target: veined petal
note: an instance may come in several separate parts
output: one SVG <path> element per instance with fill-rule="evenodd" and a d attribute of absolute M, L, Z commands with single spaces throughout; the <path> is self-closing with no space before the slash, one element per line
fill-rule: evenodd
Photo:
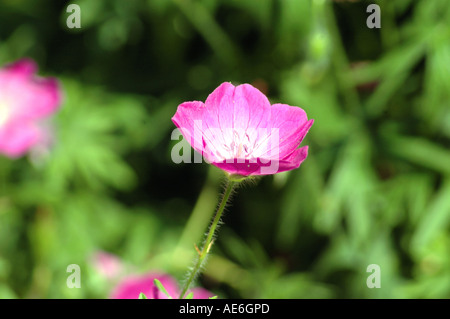
<path fill-rule="evenodd" d="M 234 100 L 235 86 L 228 82 L 224 82 L 209 95 L 205 102 L 208 114 L 208 124 L 209 128 L 220 128 L 222 132 L 223 138 L 225 142 L 232 140 L 232 129 L 234 126 L 234 107 L 235 105 Z"/>
<path fill-rule="evenodd" d="M 257 172 L 259 172 L 261 167 L 261 163 L 251 163 L 248 161 L 241 163 L 235 161 L 231 163 L 225 161 L 223 162 L 212 162 L 213 165 L 225 171 L 231 175 L 235 174 L 236 175 L 248 176 L 253 175 L 262 175 Z"/>
<path fill-rule="evenodd" d="M 274 159 L 259 159 L 254 163 L 248 160 L 240 162 L 238 159 L 232 162 L 225 161 L 217 163 L 211 163 L 215 166 L 223 170 L 232 175 L 235 174 L 237 175 L 248 176 L 270 175 L 294 169 L 298 168 L 300 165 L 306 158 L 308 154 L 308 145 L 295 150 L 289 155 L 281 159 L 276 158 Z"/>
<path fill-rule="evenodd" d="M 187 140 L 194 149 L 200 153 L 204 152 L 203 151 L 203 129 L 202 125 L 205 106 L 203 102 L 195 101 L 191 102 L 185 102 L 179 105 L 175 115 L 171 118 L 174 123 L 180 130 L 185 139 Z"/>
<path fill-rule="evenodd" d="M 217 125 L 222 129 L 227 136 L 226 140 L 232 140 L 232 135 L 233 129 L 243 130 L 245 131 L 248 127 L 257 128 L 263 120 L 267 122 L 270 118 L 270 103 L 265 95 L 251 85 L 247 84 L 240 85 L 236 87 L 230 83 L 226 82 L 221 85 L 209 95 L 205 103 L 210 121 L 207 122 L 210 126 Z"/>
<path fill-rule="evenodd" d="M 236 87 L 235 94 L 234 123 L 234 127 L 243 133 L 239 135 L 244 135 L 243 131 L 246 133 L 251 144 L 252 149 L 256 142 L 259 136 L 259 129 L 262 128 L 270 127 L 271 113 L 271 106 L 269 101 L 265 95 L 257 89 L 247 83 Z M 242 143 L 243 136 L 241 136 L 241 141 Z"/>
<path fill-rule="evenodd" d="M 271 108 L 270 133 L 268 130 L 266 138 L 260 137 L 259 140 L 259 147 L 255 151 L 255 156 L 266 158 L 283 158 L 292 153 L 300 144 L 313 123 L 313 119 L 308 121 L 306 113 L 301 108 L 291 106 L 284 104 L 274 104 Z"/>
<path fill-rule="evenodd" d="M 257 89 L 247 83 L 236 87 L 234 97 L 235 104 L 234 113 L 234 127 L 242 129 L 264 127 L 270 122 L 270 110 L 271 106 L 269 101 L 266 96 Z"/>
<path fill-rule="evenodd" d="M 258 127 L 259 121 L 262 120 L 261 115 L 270 107 L 270 102 L 264 94 L 254 87 L 248 84 L 243 84 L 236 87 L 228 82 L 223 83 L 209 95 L 205 103 L 209 113 L 214 114 L 217 118 L 217 123 L 221 125 L 222 128 L 247 128 L 249 124 L 253 124 L 252 127 Z"/>
<path fill-rule="evenodd" d="M 278 172 L 281 172 L 290 170 L 298 168 L 303 161 L 307 158 L 308 152 L 308 146 L 305 146 L 298 149 L 294 150 L 291 154 L 279 161 L 279 168 Z"/>
<path fill-rule="evenodd" d="M 222 143 L 221 140 L 221 135 L 215 130 L 209 129 L 208 117 L 206 115 L 206 108 L 203 102 L 194 101 L 192 102 L 187 102 L 180 104 L 175 115 L 173 116 L 172 120 L 174 123 L 180 130 L 183 136 L 194 149 L 205 157 L 205 159 L 209 162 L 222 159 L 223 150 L 221 148 Z"/>
<path fill-rule="evenodd" d="M 205 105 L 209 108 L 217 108 L 222 105 L 223 101 L 221 101 L 225 98 L 228 98 L 233 96 L 234 94 L 235 86 L 229 82 L 224 82 L 211 93 L 207 98 L 205 102 Z"/>

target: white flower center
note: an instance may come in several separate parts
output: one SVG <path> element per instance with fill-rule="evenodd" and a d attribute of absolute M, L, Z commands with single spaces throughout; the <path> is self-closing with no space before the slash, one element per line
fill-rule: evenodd
<path fill-rule="evenodd" d="M 227 158 L 234 158 L 249 159 L 252 155 L 253 150 L 253 146 L 250 141 L 248 133 L 244 131 L 240 132 L 234 128 L 232 131 L 232 142 L 228 145 L 223 145 L 225 150 L 227 154 Z"/>
<path fill-rule="evenodd" d="M 226 129 L 218 128 L 209 128 L 203 131 L 203 137 L 210 146 L 209 150 L 216 159 L 231 162 L 235 160 L 239 163 L 243 163 L 249 161 L 256 164 L 258 158 L 266 158 L 277 154 L 279 140 L 278 139 L 278 129 L 258 128 L 230 128 Z M 200 140 L 202 136 L 198 136 L 197 139 Z"/>
<path fill-rule="evenodd" d="M 225 134 L 231 142 L 222 145 L 222 150 L 221 154 L 224 159 L 233 159 L 254 160 L 268 153 L 274 142 L 272 138 L 272 131 L 266 128 L 248 129 L 240 129 L 232 128 L 229 134 Z"/>

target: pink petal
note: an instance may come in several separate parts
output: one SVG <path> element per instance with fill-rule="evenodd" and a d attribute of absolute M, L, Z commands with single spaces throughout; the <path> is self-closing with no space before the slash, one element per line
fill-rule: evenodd
<path fill-rule="evenodd" d="M 29 105 L 33 105 L 32 116 L 37 119 L 42 118 L 51 114 L 55 112 L 59 107 L 62 101 L 62 91 L 59 82 L 54 78 L 50 78 L 42 79 L 40 78 L 35 80 L 34 85 L 34 97 L 29 96 L 31 98 L 23 103 L 29 103 Z"/>
<path fill-rule="evenodd" d="M 36 63 L 33 60 L 26 58 L 20 60 L 10 64 L 5 67 L 5 70 L 11 74 L 15 76 L 17 76 L 25 78 L 30 78 L 33 74 L 37 72 L 38 68 Z"/>
<path fill-rule="evenodd" d="M 218 128 L 222 129 L 222 136 L 218 136 L 216 140 L 225 145 L 229 144 L 233 137 L 233 129 L 245 132 L 249 128 L 254 129 L 250 131 L 255 134 L 257 128 L 261 125 L 266 126 L 270 118 L 270 103 L 265 95 L 249 84 L 245 84 L 235 87 L 230 83 L 226 82 L 221 85 L 209 95 L 205 103 L 207 110 L 205 114 L 206 125 L 209 129 Z M 257 138 L 252 133 L 250 138 Z"/>
<path fill-rule="evenodd" d="M 231 137 L 229 128 L 234 128 L 234 104 L 233 99 L 235 90 L 235 86 L 228 82 L 224 82 L 209 95 L 205 102 L 207 110 L 205 117 L 206 125 L 210 131 L 221 130 L 221 133 L 217 135 L 218 144 L 225 145 Z"/>
<path fill-rule="evenodd" d="M 263 158 L 267 157 L 280 159 L 285 157 L 294 151 L 300 144 L 313 123 L 313 119 L 308 121 L 307 116 L 304 110 L 298 107 L 295 107 L 284 104 L 273 104 L 271 110 L 271 114 L 270 129 L 273 135 L 276 129 L 279 143 L 270 143 L 269 140 L 261 144 L 259 149 L 255 151 L 259 156 Z"/>
<path fill-rule="evenodd" d="M 246 129 L 251 128 L 256 129 L 261 127 L 265 127 L 270 123 L 271 115 L 271 106 L 269 101 L 264 94 L 254 87 L 248 84 L 238 85 L 235 94 L 238 108 L 235 108 L 235 123 L 240 123 L 234 127 L 237 128 L 244 128 Z"/>
<path fill-rule="evenodd" d="M 211 93 L 207 98 L 205 102 L 205 105 L 210 108 L 215 108 L 223 103 L 223 98 L 228 98 L 234 94 L 235 86 L 229 82 L 224 82 Z"/>
<path fill-rule="evenodd" d="M 211 297 L 216 296 L 209 291 L 203 288 L 198 287 L 191 290 L 193 294 L 193 299 L 208 299 Z"/>
<path fill-rule="evenodd" d="M 251 161 L 247 161 L 244 163 L 240 163 L 236 161 L 232 162 L 234 163 L 220 162 L 212 162 L 213 165 L 225 171 L 231 175 L 240 175 L 244 176 L 257 175 L 263 175 L 259 173 L 262 165 L 261 162 L 253 163 L 249 162 Z"/>
<path fill-rule="evenodd" d="M 255 176 L 264 175 L 270 175 L 298 168 L 302 162 L 306 159 L 308 152 L 308 145 L 295 150 L 290 154 L 280 160 L 276 158 L 272 159 L 267 158 L 265 159 L 257 159 L 257 163 L 252 163 L 248 160 L 244 163 L 240 163 L 236 160 L 231 163 L 224 162 L 212 163 L 215 166 L 227 172 L 232 175 L 250 176 L 251 175 Z"/>
<path fill-rule="evenodd" d="M 158 279 L 172 298 L 177 299 L 180 293 L 177 283 L 171 276 L 159 273 L 149 273 L 141 276 L 130 276 L 126 277 L 121 281 L 118 284 L 113 290 L 110 296 L 111 299 L 138 299 L 140 292 L 144 293 L 148 299 L 167 299 L 169 298 L 154 285 L 154 279 Z M 197 287 L 189 291 L 194 293 L 194 299 L 206 299 L 214 295 L 210 292 L 200 287 Z"/>
<path fill-rule="evenodd" d="M 205 103 L 207 107 L 207 113 L 211 115 L 209 124 L 219 125 L 223 130 L 236 128 L 245 130 L 249 127 L 256 128 L 260 125 L 262 120 L 268 120 L 269 114 L 270 103 L 265 95 L 249 84 L 245 84 L 234 87 L 231 83 L 225 82 L 218 87 L 214 92 L 209 95 Z"/>
<path fill-rule="evenodd" d="M 164 293 L 160 292 L 154 284 L 154 279 L 158 279 L 163 285 L 172 298 L 177 298 L 179 293 L 177 284 L 175 280 L 169 276 L 156 273 L 152 273 L 141 276 L 129 276 L 122 280 L 115 288 L 111 294 L 110 299 L 138 299 L 140 292 L 144 293 L 148 299 L 167 299 L 168 297 Z"/>
<path fill-rule="evenodd" d="M 109 279 L 115 278 L 123 272 L 125 268 L 120 258 L 115 255 L 102 251 L 97 251 L 90 257 L 90 262 L 96 271 L 103 276 Z"/>
<path fill-rule="evenodd" d="M 301 164 L 307 157 L 308 153 L 308 146 L 305 146 L 295 150 L 291 154 L 279 161 L 279 168 L 278 172 L 281 172 L 290 170 L 298 168 Z"/>
<path fill-rule="evenodd" d="M 259 138 L 260 128 L 267 128 L 271 127 L 271 106 L 269 101 L 266 96 L 257 89 L 247 83 L 236 87 L 235 94 L 234 125 L 233 128 L 236 130 L 247 133 L 249 141 L 255 141 Z"/>
<path fill-rule="evenodd" d="M 45 79 L 39 78 L 32 79 L 24 76 L 24 71 L 21 70 L 22 73 L 12 72 L 14 73 L 2 72 L 0 75 L 0 94 L 10 110 L 10 117 L 15 118 L 40 119 L 53 113 L 60 105 L 62 98 L 60 87 L 56 79 L 50 78 Z"/>
<path fill-rule="evenodd" d="M 189 142 L 194 149 L 202 154 L 203 147 L 203 143 L 202 139 L 196 139 L 196 132 L 203 133 L 203 127 L 202 125 L 205 106 L 202 102 L 196 101 L 191 102 L 185 102 L 179 105 L 175 115 L 171 118 L 174 123 L 180 130 L 185 139 Z"/>
<path fill-rule="evenodd" d="M 1 153 L 13 158 L 16 158 L 21 156 L 27 152 L 29 148 L 39 141 L 41 137 L 41 132 L 38 127 L 33 124 L 29 122 L 22 122 L 8 123 L 0 128 L 0 153 Z"/>
<path fill-rule="evenodd" d="M 183 136 L 195 150 L 204 156 L 206 160 L 210 162 L 215 160 L 220 157 L 221 150 L 217 147 L 223 145 L 223 140 L 222 135 L 217 132 L 220 128 L 215 123 L 208 120 L 205 104 L 197 101 L 186 102 L 179 105 L 177 111 L 172 119 L 174 123 L 180 130 Z"/>
<path fill-rule="evenodd" d="M 221 134 L 216 134 L 215 130 L 209 130 L 204 116 L 206 109 L 205 105 L 201 102 L 196 101 L 192 102 L 186 102 L 179 105 L 177 111 L 172 119 L 174 123 L 180 130 L 183 136 L 194 149 L 205 157 L 208 162 L 215 161 L 216 158 L 220 157 L 219 151 L 216 146 L 222 145 L 220 140 L 217 139 L 221 137 Z"/>

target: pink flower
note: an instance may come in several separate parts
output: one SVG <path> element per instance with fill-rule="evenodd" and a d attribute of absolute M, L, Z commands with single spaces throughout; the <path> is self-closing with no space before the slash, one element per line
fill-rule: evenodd
<path fill-rule="evenodd" d="M 41 127 L 39 122 L 55 112 L 61 102 L 61 92 L 57 81 L 52 78 L 40 78 L 36 76 L 37 66 L 32 60 L 24 59 L 0 69 L 0 153 L 12 158 L 20 157 L 24 154 L 32 147 L 46 139 L 45 132 Z"/>
<path fill-rule="evenodd" d="M 208 96 L 205 103 L 197 101 L 183 103 L 179 105 L 177 111 L 172 120 L 179 129 L 184 137 L 196 151 L 203 155 L 205 160 L 232 175 L 243 176 L 273 174 L 298 168 L 308 155 L 308 146 L 298 148 L 313 123 L 302 109 L 284 104 L 271 104 L 265 95 L 249 84 L 235 86 L 227 82 L 222 84 Z"/>
<path fill-rule="evenodd" d="M 169 298 L 154 285 L 154 279 L 158 279 L 173 299 L 178 299 L 180 292 L 177 283 L 173 278 L 168 275 L 157 273 L 150 273 L 140 276 L 130 276 L 126 277 L 116 286 L 111 294 L 110 298 L 115 299 L 138 299 L 140 292 L 144 293 L 148 299 L 166 299 Z M 195 288 L 191 290 L 194 299 L 207 299 L 213 296 L 210 292 L 202 288 Z"/>
<path fill-rule="evenodd" d="M 125 270 L 125 266 L 120 258 L 115 255 L 102 251 L 97 251 L 90 257 L 90 263 L 97 272 L 104 277 L 108 279 L 112 279 L 116 278 L 122 274 Z"/>

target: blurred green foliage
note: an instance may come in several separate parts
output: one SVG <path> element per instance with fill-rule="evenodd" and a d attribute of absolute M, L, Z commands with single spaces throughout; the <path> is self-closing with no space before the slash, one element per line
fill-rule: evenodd
<path fill-rule="evenodd" d="M 118 255 L 132 273 L 159 269 L 181 280 L 194 255 L 193 245 L 200 239 L 217 204 L 222 178 L 221 172 L 205 164 L 174 164 L 171 159 L 173 115 L 179 102 L 204 99 L 222 82 L 251 83 L 265 92 L 272 101 L 301 106 L 316 121 L 303 144 L 310 145 L 310 155 L 298 170 L 262 178 L 257 185 L 240 188 L 229 209 L 200 284 L 224 298 L 450 298 L 450 7 L 447 0 L 346 1 L 304 0 L 81 0 L 72 2 L 36 0 L 0 0 L 0 65 L 28 56 L 39 62 L 41 75 L 59 77 L 65 92 L 65 103 L 54 119 L 55 142 L 52 148 L 18 160 L 0 159 L 0 298 L 105 298 L 116 281 L 103 278 L 89 260 L 96 251 L 106 251 Z M 367 4 L 376 3 L 381 6 L 381 29 L 366 28 Z M 81 8 L 81 29 L 67 29 L 67 4 L 76 2 Z M 70 289 L 66 285 L 68 264 L 81 265 L 81 289 Z M 381 267 L 381 288 L 368 289 L 366 283 L 370 263 Z"/>

